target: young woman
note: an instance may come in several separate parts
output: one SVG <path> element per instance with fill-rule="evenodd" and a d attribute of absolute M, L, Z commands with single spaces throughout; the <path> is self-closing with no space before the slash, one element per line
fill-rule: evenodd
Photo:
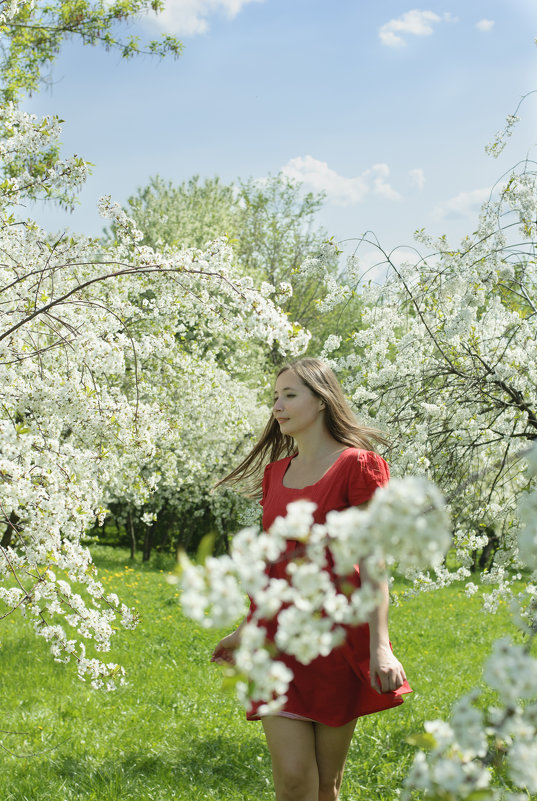
<path fill-rule="evenodd" d="M 328 512 L 366 504 L 377 487 L 387 482 L 389 475 L 387 463 L 373 451 L 373 443 L 384 441 L 379 433 L 359 426 L 331 369 L 319 359 L 303 359 L 283 368 L 277 376 L 272 415 L 260 440 L 246 459 L 223 481 L 248 485 L 249 491 L 262 490 L 263 528 L 266 532 L 278 515 L 285 515 L 287 503 L 306 498 L 316 503 L 315 522 L 323 523 Z M 285 705 L 279 713 L 261 718 L 271 756 L 277 801 L 337 801 L 349 745 L 358 717 L 403 703 L 401 694 L 411 692 L 402 666 L 392 653 L 388 633 L 388 587 L 384 584 L 380 587 L 383 599 L 368 623 L 349 628 L 346 642 L 326 657 L 319 657 L 308 665 L 303 665 L 290 655 L 281 654 L 277 657 L 290 667 L 294 674 Z M 212 659 L 218 662 L 233 661 L 233 650 L 239 645 L 242 623 L 237 630 L 222 639 L 215 648 Z M 286 578 L 286 566 L 300 545 L 297 541 L 287 541 L 286 560 L 267 566 L 270 577 Z M 265 621 L 268 639 L 273 640 L 277 621 Z M 253 704 L 246 717 L 256 721 L 259 704 Z M 349 578 L 355 586 L 361 585 L 357 566 L 354 576 Z M 362 572 L 361 581 L 371 580 Z M 264 475 L 260 482 L 261 469 L 265 464 Z"/>

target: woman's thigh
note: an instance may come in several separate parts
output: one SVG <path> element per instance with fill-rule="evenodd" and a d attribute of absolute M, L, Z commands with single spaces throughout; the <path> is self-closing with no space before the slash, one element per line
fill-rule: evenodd
<path fill-rule="evenodd" d="M 277 799 L 297 799 L 297 801 L 318 801 L 318 769 L 317 765 L 314 723 L 287 718 L 283 716 L 268 716 L 261 719 L 272 760 L 273 776 Z"/>
<path fill-rule="evenodd" d="M 332 727 L 319 723 L 314 723 L 316 761 L 318 766 L 319 784 L 319 799 L 328 799 L 337 798 L 342 778 L 348 750 L 356 724 L 356 719 L 344 725 L 337 727 Z"/>

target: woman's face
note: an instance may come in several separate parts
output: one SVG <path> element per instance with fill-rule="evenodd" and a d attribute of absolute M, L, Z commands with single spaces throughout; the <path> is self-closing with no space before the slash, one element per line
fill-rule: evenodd
<path fill-rule="evenodd" d="M 287 435 L 292 436 L 305 431 L 317 421 L 324 407 L 324 402 L 310 390 L 292 370 L 287 370 L 276 379 L 274 395 L 273 415 L 279 423 L 281 432 Z"/>

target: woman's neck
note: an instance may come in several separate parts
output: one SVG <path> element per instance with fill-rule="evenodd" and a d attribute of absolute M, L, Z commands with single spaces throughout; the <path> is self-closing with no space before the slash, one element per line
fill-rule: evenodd
<path fill-rule="evenodd" d="M 298 456 L 296 457 L 303 466 L 313 465 L 346 448 L 344 444 L 334 439 L 324 427 L 320 430 L 308 431 L 304 436 L 299 435 L 293 437 L 298 450 Z"/>

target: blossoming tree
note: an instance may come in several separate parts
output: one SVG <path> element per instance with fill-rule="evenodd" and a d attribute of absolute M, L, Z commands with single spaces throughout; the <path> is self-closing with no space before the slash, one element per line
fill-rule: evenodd
<path fill-rule="evenodd" d="M 0 618 L 21 611 L 33 620 L 36 632 L 50 642 L 56 660 L 76 659 L 80 676 L 110 687 L 123 670 L 87 654 L 84 640 L 91 640 L 97 651 L 108 651 L 116 617 L 127 627 L 135 624 L 135 615 L 113 594 L 106 594 L 93 569 L 89 552 L 80 542 L 85 532 L 104 513 L 107 499 L 120 496 L 141 507 L 160 483 L 176 486 L 224 466 L 231 450 L 241 445 L 256 417 L 245 417 L 256 393 L 231 375 L 223 355 L 230 340 L 234 343 L 232 359 L 237 374 L 247 371 L 248 343 L 262 341 L 292 354 L 303 350 L 309 337 L 290 322 L 272 300 L 275 289 L 266 284 L 258 290 L 235 270 L 229 245 L 219 239 L 202 251 L 165 247 L 161 253 L 140 244 L 141 234 L 119 206 L 104 197 L 100 211 L 115 221 L 118 241 L 107 247 L 87 237 L 61 236 L 54 239 L 31 221 L 18 219 L 14 207 L 29 197 L 56 197 L 69 204 L 88 169 L 81 158 L 61 160 L 57 151 L 58 120 L 50 118 L 37 119 L 8 102 L 0 115 L 0 152 L 5 167 L 0 200 L 0 245 L 3 255 L 0 270 L 0 357 L 1 391 L 0 515 L 5 527 L 0 544 Z M 227 418 L 230 427 L 214 427 L 214 420 Z"/>
<path fill-rule="evenodd" d="M 418 240 L 432 248 L 428 256 L 401 261 L 397 253 L 379 252 L 379 262 L 385 269 L 385 280 L 375 284 L 360 272 L 360 248 L 348 263 L 348 293 L 359 290 L 364 303 L 362 317 L 352 338 L 353 352 L 339 356 L 340 337 L 332 336 L 324 347 L 335 368 L 345 376 L 345 386 L 361 419 L 387 430 L 392 441 L 390 462 L 396 475 L 423 474 L 435 481 L 448 498 L 455 526 L 454 541 L 460 569 L 450 574 L 441 565 L 435 574 L 417 574 L 416 581 L 424 587 L 468 576 L 476 561 L 476 552 L 487 549 L 481 561 L 483 579 L 507 591 L 508 567 L 517 567 L 516 520 L 517 501 L 530 486 L 520 454 L 537 438 L 537 325 L 536 212 L 537 182 L 533 163 L 524 160 L 496 188 L 488 202 L 484 204 L 476 231 L 454 248 L 443 237 L 435 242 L 419 231 Z M 497 551 L 491 564 L 487 547 L 493 538 Z M 344 302 L 339 289 L 333 303 Z M 498 596 L 493 593 L 488 602 L 494 606 Z M 305 269 L 320 269 L 315 263 Z"/>

